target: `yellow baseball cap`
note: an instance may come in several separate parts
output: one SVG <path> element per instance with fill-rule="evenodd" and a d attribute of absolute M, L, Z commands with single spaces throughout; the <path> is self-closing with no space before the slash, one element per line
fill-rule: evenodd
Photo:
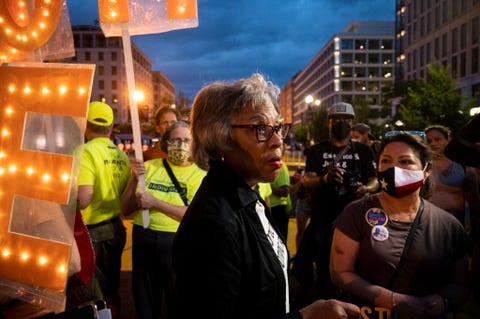
<path fill-rule="evenodd" d="M 97 101 L 89 103 L 89 108 L 87 120 L 91 123 L 100 126 L 108 126 L 112 125 L 113 121 L 113 111 L 111 107 L 105 103 Z"/>

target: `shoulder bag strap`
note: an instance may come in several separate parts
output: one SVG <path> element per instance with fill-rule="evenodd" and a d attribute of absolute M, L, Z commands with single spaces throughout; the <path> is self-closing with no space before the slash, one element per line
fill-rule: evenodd
<path fill-rule="evenodd" d="M 187 199 L 185 190 L 181 188 L 178 182 L 166 159 L 163 159 L 163 163 L 166 170 L 172 181 L 183 201 L 186 207 L 187 205 L 188 207 L 188 201 Z"/>
<path fill-rule="evenodd" d="M 392 287 L 405 261 L 405 256 L 406 258 L 409 248 L 410 248 L 413 241 L 413 237 L 416 229 L 419 223 L 421 216 L 423 212 L 423 198 L 422 200 L 421 198 L 419 207 L 415 218 L 411 228 L 407 237 L 405 243 L 402 254 L 395 270 L 389 282 L 389 283 L 388 287 Z"/>

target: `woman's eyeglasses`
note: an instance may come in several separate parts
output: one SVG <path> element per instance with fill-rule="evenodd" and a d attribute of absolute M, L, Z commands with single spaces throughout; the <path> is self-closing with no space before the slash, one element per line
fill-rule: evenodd
<path fill-rule="evenodd" d="M 406 134 L 420 139 L 425 143 L 427 142 L 426 135 L 423 131 L 407 131 L 409 130 L 403 131 L 397 131 L 393 130 L 395 131 L 388 131 L 385 133 L 385 137 L 389 137 L 401 134 Z"/>
<path fill-rule="evenodd" d="M 232 128 L 247 128 L 251 130 L 254 130 L 256 138 L 258 142 L 264 142 L 270 140 L 274 132 L 277 133 L 283 140 L 287 136 L 291 126 L 291 124 L 281 124 L 273 126 L 266 124 L 244 124 L 232 125 Z"/>

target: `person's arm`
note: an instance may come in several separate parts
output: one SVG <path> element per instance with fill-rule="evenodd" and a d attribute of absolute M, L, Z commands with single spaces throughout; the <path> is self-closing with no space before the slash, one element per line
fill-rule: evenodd
<path fill-rule="evenodd" d="M 90 204 L 93 197 L 93 185 L 80 185 L 78 189 L 78 198 L 79 204 L 81 209 L 84 209 Z"/>
<path fill-rule="evenodd" d="M 430 298 L 423 299 L 407 294 L 401 294 L 378 285 L 375 285 L 366 280 L 355 273 L 355 264 L 359 251 L 360 244 L 347 236 L 339 230 L 335 229 L 333 237 L 330 264 L 330 269 L 332 280 L 336 287 L 349 294 L 378 306 L 393 310 L 402 318 L 425 318 L 434 312 L 437 316 L 443 312 L 442 298 L 439 294 L 429 296 Z"/>
<path fill-rule="evenodd" d="M 135 194 L 137 187 L 138 181 L 137 176 L 133 175 L 130 180 L 121 196 L 121 209 L 122 215 L 127 216 L 136 211 L 140 208 L 137 204 Z"/>
<path fill-rule="evenodd" d="M 182 206 L 174 205 L 156 198 L 148 192 L 138 192 L 134 195 L 136 195 L 136 202 L 138 206 L 142 209 L 150 209 L 152 208 L 156 210 L 160 211 L 174 220 L 181 221 L 185 213 L 188 206 Z"/>

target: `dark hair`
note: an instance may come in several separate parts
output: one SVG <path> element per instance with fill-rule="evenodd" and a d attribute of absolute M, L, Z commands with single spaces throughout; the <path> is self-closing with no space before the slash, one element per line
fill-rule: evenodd
<path fill-rule="evenodd" d="M 178 120 L 180 117 L 180 115 L 178 111 L 172 107 L 168 106 L 164 106 L 164 107 L 158 109 L 155 114 L 155 121 L 156 125 L 159 125 L 160 120 L 163 115 L 170 112 L 171 113 L 173 113 L 177 118 Z"/>
<path fill-rule="evenodd" d="M 111 132 L 113 124 L 109 126 L 100 126 L 87 121 L 87 123 L 86 128 L 92 132 L 97 134 L 101 134 L 109 136 Z"/>
<path fill-rule="evenodd" d="M 403 134 L 399 134 L 384 138 L 380 147 L 378 154 L 377 167 L 379 167 L 380 158 L 384 150 L 387 145 L 393 142 L 401 142 L 406 144 L 413 149 L 417 156 L 420 160 L 423 168 L 430 164 L 432 158 L 432 154 L 430 148 L 421 140 L 417 137 L 406 133 L 401 133 Z M 430 175 L 425 181 L 420 192 L 420 196 L 427 199 L 433 194 L 434 188 L 434 183 Z"/>
<path fill-rule="evenodd" d="M 185 127 L 183 128 L 191 129 L 190 128 L 189 124 L 183 121 L 177 121 L 168 127 L 160 142 L 160 147 L 163 152 L 168 153 L 168 142 L 170 138 L 171 133 L 176 129 L 180 127 Z"/>
<path fill-rule="evenodd" d="M 424 132 L 427 133 L 430 131 L 435 130 L 439 132 L 448 140 L 451 136 L 451 131 L 448 127 L 441 125 L 431 125 L 426 128 L 425 128 Z"/>

